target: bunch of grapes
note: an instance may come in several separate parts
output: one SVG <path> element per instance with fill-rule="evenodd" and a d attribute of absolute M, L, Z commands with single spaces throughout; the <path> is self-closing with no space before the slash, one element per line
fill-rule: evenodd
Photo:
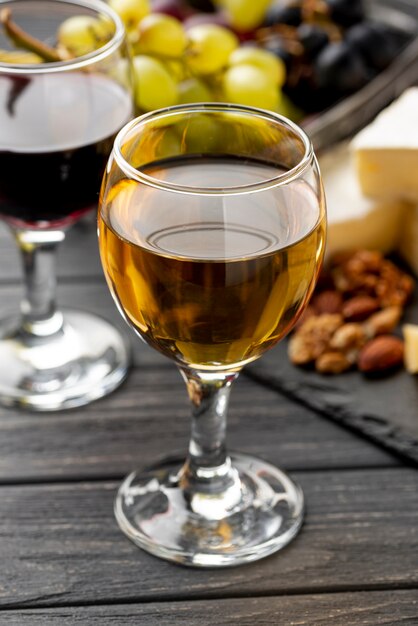
<path fill-rule="evenodd" d="M 364 8 L 365 0 L 107 0 L 125 24 L 134 55 L 134 71 L 136 78 L 135 100 L 140 113 L 177 104 L 213 101 L 248 105 L 277 111 L 298 122 L 306 113 L 321 111 L 360 89 L 389 65 L 407 42 L 397 29 L 367 19 Z M 65 21 L 58 30 L 58 46 L 52 49 L 42 43 L 34 48 L 32 39 L 23 50 L 0 50 L 0 59 L 5 62 L 15 63 L 52 61 L 81 56 L 99 48 L 112 38 L 114 26 L 105 16 L 99 19 L 88 16 L 75 16 Z M 127 61 L 122 58 L 118 75 L 123 83 L 128 69 Z"/>
<path fill-rule="evenodd" d="M 139 110 L 146 112 L 176 104 L 213 101 L 241 104 L 279 111 L 281 106 L 281 90 L 286 78 L 286 70 L 284 62 L 272 53 L 254 45 L 241 45 L 238 37 L 231 29 L 216 23 L 183 23 L 174 16 L 163 13 L 152 13 L 148 0 L 109 0 L 110 6 L 118 13 L 125 25 L 134 55 L 133 62 L 136 84 L 135 99 Z M 106 23 L 91 22 L 91 18 L 78 17 L 67 20 L 61 25 L 58 35 L 59 43 L 73 54 L 82 54 L 95 47 L 106 35 Z M 257 21 L 264 16 L 265 6 L 260 15 L 257 11 Z M 228 0 L 232 11 L 233 2 Z"/>
<path fill-rule="evenodd" d="M 272 2 L 256 35 L 259 43 L 282 58 L 286 64 L 288 77 L 284 92 L 306 112 L 318 112 L 359 90 L 390 64 L 405 43 L 396 28 L 367 19 L 364 0 L 278 0 Z"/>

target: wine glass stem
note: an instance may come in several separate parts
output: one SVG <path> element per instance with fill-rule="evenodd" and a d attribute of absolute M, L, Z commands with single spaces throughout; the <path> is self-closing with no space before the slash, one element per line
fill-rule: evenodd
<path fill-rule="evenodd" d="M 14 235 L 21 253 L 23 266 L 25 295 L 21 303 L 22 323 L 22 329 L 27 333 L 41 337 L 48 337 L 61 330 L 63 322 L 62 315 L 56 308 L 56 279 L 55 270 L 57 245 L 65 239 L 65 233 L 61 230 L 41 230 L 37 231 L 14 229 Z"/>
<path fill-rule="evenodd" d="M 225 440 L 226 434 L 226 419 L 231 387 L 239 372 L 213 373 L 203 373 L 181 367 L 181 372 L 185 380 L 192 406 L 192 420 L 191 435 L 187 460 L 182 470 L 182 486 L 193 506 L 193 498 L 197 504 L 197 510 L 202 504 L 204 513 L 207 517 L 208 511 L 204 501 L 205 496 L 210 496 L 213 506 L 218 499 L 217 505 L 211 508 L 219 516 L 219 508 L 223 509 L 222 515 L 227 515 L 227 510 L 236 505 L 241 497 L 241 485 L 236 470 L 231 466 L 231 462 L 226 450 Z M 195 512 L 202 513 L 201 509 Z"/>

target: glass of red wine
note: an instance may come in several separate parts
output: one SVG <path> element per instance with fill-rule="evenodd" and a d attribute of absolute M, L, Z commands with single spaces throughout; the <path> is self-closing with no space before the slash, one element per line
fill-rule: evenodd
<path fill-rule="evenodd" d="M 55 251 L 70 226 L 88 211 L 96 207 L 100 183 L 115 135 L 133 115 L 133 78 L 124 29 L 120 19 L 106 4 L 96 0 L 0 0 L 0 12 L 6 9 L 20 29 L 48 47 L 55 47 L 60 24 L 75 16 L 93 19 L 108 31 L 103 43 L 98 39 L 95 49 L 82 55 L 39 63 L 33 55 L 23 54 L 18 63 L 8 62 L 14 47 L 7 32 L 0 27 L 0 218 L 10 227 L 22 255 L 25 289 L 20 312 L 0 321 L 0 402 L 7 406 L 19 406 L 35 410 L 57 410 L 83 405 L 110 392 L 124 380 L 129 366 L 129 350 L 123 336 L 108 322 L 96 316 L 75 310 L 58 310 L 55 301 Z"/>

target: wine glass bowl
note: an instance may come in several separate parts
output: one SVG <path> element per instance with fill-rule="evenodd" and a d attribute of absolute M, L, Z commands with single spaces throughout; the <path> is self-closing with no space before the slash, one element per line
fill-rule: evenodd
<path fill-rule="evenodd" d="M 189 565 L 233 565 L 260 558 L 284 546 L 296 533 L 302 521 L 303 497 L 300 490 L 283 472 L 262 461 L 241 455 L 228 456 L 225 447 L 225 418 L 231 384 L 244 365 L 260 357 L 293 327 L 312 293 L 322 261 L 325 237 L 325 203 L 318 169 L 309 140 L 294 124 L 275 114 L 238 106 L 208 104 L 174 107 L 137 118 L 118 134 L 102 186 L 99 216 L 99 241 L 102 261 L 109 286 L 119 309 L 129 324 L 146 342 L 177 363 L 185 380 L 192 405 L 192 435 L 186 464 L 131 474 L 122 485 L 116 501 L 116 516 L 121 527 L 132 540 L 154 554 Z"/>
<path fill-rule="evenodd" d="M 8 62 L 12 45 L 1 27 L 0 34 L 0 59 L 0 219 L 10 227 L 22 255 L 25 283 L 25 296 L 21 305 L 21 316 L 14 314 L 0 322 L 0 402 L 36 410 L 54 410 L 79 406 L 108 393 L 121 383 L 127 374 L 129 351 L 126 341 L 112 325 L 98 317 L 77 311 L 59 311 L 55 304 L 54 254 L 68 227 L 97 205 L 101 179 L 116 133 L 133 117 L 133 89 L 126 35 L 120 19 L 106 4 L 96 0 L 0 0 L 0 11 L 9 10 L 14 22 L 28 34 L 50 47 L 55 46 L 58 28 L 69 18 L 81 15 L 107 24 L 108 36 L 97 48 L 81 56 L 59 59 L 43 63 L 24 52 L 18 63 Z"/>
<path fill-rule="evenodd" d="M 8 63 L 0 59 L 0 216 L 13 225 L 24 228 L 50 228 L 65 226 L 77 219 L 81 213 L 95 207 L 105 164 L 110 153 L 115 135 L 132 116 L 132 97 L 130 91 L 115 78 L 115 70 L 125 49 L 124 32 L 117 21 L 113 25 L 113 36 L 104 47 L 85 56 L 58 62 L 26 64 Z M 3 0 L 0 4 L 0 11 L 9 8 L 16 23 L 27 28 L 30 35 L 45 41 L 54 42 L 60 24 L 75 15 L 93 17 L 105 16 L 102 5 L 62 0 Z M 13 45 L 0 27 L 0 49 Z"/>

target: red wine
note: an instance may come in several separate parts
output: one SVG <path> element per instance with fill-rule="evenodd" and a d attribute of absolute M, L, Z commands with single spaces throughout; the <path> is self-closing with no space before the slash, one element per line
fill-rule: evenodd
<path fill-rule="evenodd" d="M 16 225 L 29 225 L 37 227 L 53 227 L 71 222 L 81 213 L 96 206 L 102 176 L 116 133 L 132 117 L 132 102 L 130 93 L 111 79 L 99 74 L 73 73 L 31 75 L 30 80 L 0 74 L 0 217 Z"/>

